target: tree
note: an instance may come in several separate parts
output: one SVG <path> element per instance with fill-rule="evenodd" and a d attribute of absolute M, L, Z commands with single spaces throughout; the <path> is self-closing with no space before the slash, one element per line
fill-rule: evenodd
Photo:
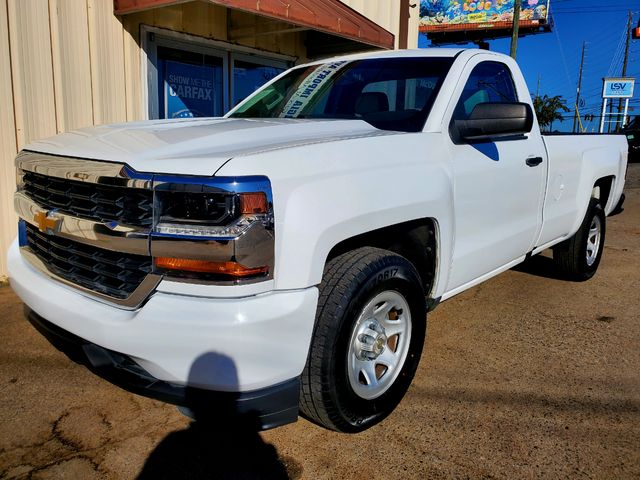
<path fill-rule="evenodd" d="M 533 101 L 534 107 L 540 126 L 543 131 L 550 131 L 554 120 L 562 120 L 563 117 L 561 112 L 569 112 L 570 110 L 560 95 L 549 97 L 546 93 L 543 97 L 535 96 Z"/>

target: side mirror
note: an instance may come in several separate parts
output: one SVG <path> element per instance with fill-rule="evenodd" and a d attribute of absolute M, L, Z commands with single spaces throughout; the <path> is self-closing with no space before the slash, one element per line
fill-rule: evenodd
<path fill-rule="evenodd" d="M 530 132 L 533 126 L 533 112 L 529 104 L 523 103 L 481 103 L 475 106 L 468 119 L 464 120 L 454 120 L 453 125 L 459 139 L 471 141 L 486 140 L 493 138 L 522 135 Z"/>

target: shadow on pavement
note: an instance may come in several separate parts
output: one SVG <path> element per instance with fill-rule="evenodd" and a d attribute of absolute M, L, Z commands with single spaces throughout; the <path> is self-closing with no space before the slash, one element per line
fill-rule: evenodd
<path fill-rule="evenodd" d="M 287 470 L 279 458 L 275 447 L 264 442 L 258 432 L 259 426 L 257 415 L 238 413 L 235 400 L 237 396 L 231 393 L 221 393 L 203 394 L 201 390 L 187 390 L 187 400 L 190 410 L 190 416 L 196 419 L 184 430 L 173 432 L 165 437 L 149 456 L 138 478 L 143 480 L 154 479 L 288 479 Z M 205 375 L 223 375 L 228 381 L 237 383 L 237 374 L 235 365 L 229 357 L 215 353 L 208 353 L 196 359 L 190 373 L 190 384 L 198 384 L 197 380 Z"/>
<path fill-rule="evenodd" d="M 552 258 L 546 257 L 538 254 L 513 267 L 512 270 L 515 271 L 541 277 L 556 280 L 566 280 L 558 271 Z"/>
<path fill-rule="evenodd" d="M 594 419 L 599 416 L 606 415 L 637 416 L 640 412 L 640 402 L 634 398 L 619 396 L 615 391 L 599 398 L 590 398 L 577 392 L 575 388 L 567 389 L 559 394 L 547 394 L 540 392 L 489 389 L 484 390 L 469 388 L 434 388 L 414 387 L 415 394 L 422 400 L 434 402 L 439 401 L 475 404 L 484 404 L 499 405 L 509 408 L 525 408 L 530 410 L 542 409 L 556 413 L 562 412 L 572 414 L 587 414 L 588 418 Z"/>

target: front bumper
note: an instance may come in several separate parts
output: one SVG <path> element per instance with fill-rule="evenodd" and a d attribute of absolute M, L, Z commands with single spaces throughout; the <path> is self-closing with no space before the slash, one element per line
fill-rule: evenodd
<path fill-rule="evenodd" d="M 127 357 L 153 378 L 174 385 L 226 392 L 250 392 L 278 385 L 298 377 L 304 366 L 310 342 L 318 296 L 317 288 L 267 293 L 241 298 L 210 298 L 155 292 L 141 308 L 132 311 L 118 308 L 89 298 L 39 272 L 20 256 L 18 245 L 16 241 L 9 250 L 8 261 L 11 285 L 29 308 L 55 326 L 91 344 Z"/>
<path fill-rule="evenodd" d="M 298 411 L 299 379 L 295 378 L 274 386 L 250 392 L 237 393 L 229 392 L 218 392 L 169 383 L 155 378 L 126 356 L 106 349 L 86 341 L 55 326 L 25 306 L 25 314 L 34 327 L 49 340 L 51 344 L 64 353 L 72 360 L 87 367 L 92 372 L 127 391 L 188 408 L 188 414 L 197 420 L 228 424 L 235 428 L 240 425 L 254 429 L 268 429 L 297 421 Z"/>

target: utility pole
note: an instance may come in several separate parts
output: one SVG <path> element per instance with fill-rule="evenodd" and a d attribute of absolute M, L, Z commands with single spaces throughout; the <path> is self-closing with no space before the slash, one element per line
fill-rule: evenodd
<path fill-rule="evenodd" d="M 522 0 L 514 0 L 513 25 L 513 30 L 511 44 L 510 55 L 515 61 L 517 53 L 517 48 L 519 32 L 519 25 L 520 15 Z"/>
<path fill-rule="evenodd" d="M 398 45 L 399 49 L 408 49 L 408 25 L 410 18 L 410 0 L 400 0 L 400 17 L 398 41 Z"/>
<path fill-rule="evenodd" d="M 626 77 L 627 71 L 629 53 L 631 36 L 631 29 L 632 25 L 633 15 L 631 11 L 629 11 L 628 16 L 628 21 L 626 31 L 627 31 L 625 51 L 622 72 L 621 77 Z M 619 99 L 618 106 L 618 118 L 623 110 L 623 99 Z M 620 128 L 623 127 L 624 118 L 623 116 L 620 126 Z M 618 130 L 618 128 L 615 129 Z"/>
<path fill-rule="evenodd" d="M 583 41 L 581 62 L 580 66 L 579 77 L 576 95 L 575 107 L 573 125 L 573 132 L 576 133 L 576 126 L 578 122 L 579 108 L 580 97 L 582 80 L 583 74 L 583 70 L 585 57 L 586 41 Z"/>
<path fill-rule="evenodd" d="M 536 97 L 537 99 L 539 96 L 540 89 L 541 83 L 541 74 L 538 74 L 537 82 Z"/>

